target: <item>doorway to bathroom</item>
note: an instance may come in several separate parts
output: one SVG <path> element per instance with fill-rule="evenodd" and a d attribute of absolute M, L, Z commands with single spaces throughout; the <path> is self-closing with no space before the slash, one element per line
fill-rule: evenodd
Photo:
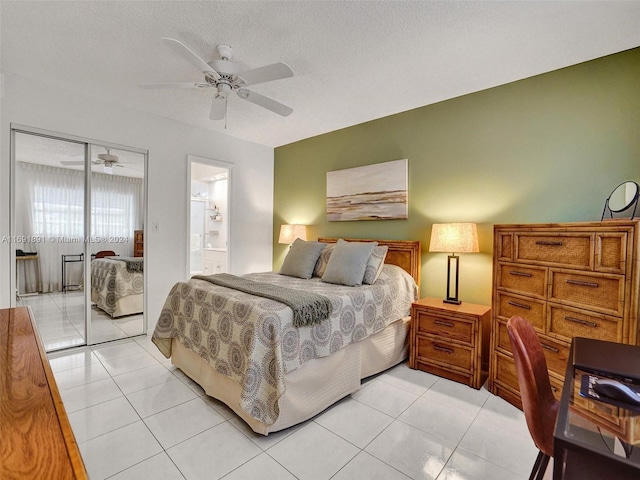
<path fill-rule="evenodd" d="M 229 236 L 230 210 L 229 206 L 231 166 L 223 162 L 195 156 L 189 156 L 190 201 L 188 255 L 189 276 L 199 274 L 208 275 L 218 273 L 226 273 L 229 269 Z"/>

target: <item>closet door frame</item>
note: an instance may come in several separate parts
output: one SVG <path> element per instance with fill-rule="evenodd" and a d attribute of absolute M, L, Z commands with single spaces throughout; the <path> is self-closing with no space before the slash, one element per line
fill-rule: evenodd
<path fill-rule="evenodd" d="M 41 136 L 84 145 L 84 186 L 84 228 L 85 238 L 91 236 L 91 170 L 92 146 L 99 146 L 110 149 L 130 151 L 144 156 L 143 209 L 143 225 L 148 225 L 148 150 L 135 147 L 92 139 L 19 124 L 10 123 L 10 190 L 9 194 L 10 206 L 9 212 L 10 236 L 14 237 L 16 228 L 16 184 L 15 134 L 20 133 Z M 85 280 L 84 297 L 85 325 L 85 345 L 92 345 L 97 344 L 92 340 L 91 329 L 91 288 L 86 288 L 90 283 L 91 275 L 90 262 L 86 261 L 83 264 L 83 272 Z M 16 254 L 14 246 L 10 246 L 10 307 L 16 307 Z M 147 293 L 148 289 L 147 256 L 145 255 L 143 261 L 143 268 L 145 272 L 143 279 L 144 288 L 143 303 L 143 334 L 147 333 L 148 326 L 147 313 Z M 85 241 L 82 248 L 85 259 L 91 259 L 91 243 Z M 148 235 L 144 235 L 144 244 L 143 251 L 148 253 L 147 242 Z"/>

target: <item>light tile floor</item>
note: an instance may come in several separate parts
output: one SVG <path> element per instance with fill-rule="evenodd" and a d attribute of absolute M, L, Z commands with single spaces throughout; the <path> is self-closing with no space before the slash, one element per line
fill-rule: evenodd
<path fill-rule="evenodd" d="M 205 395 L 202 389 L 164 358 L 147 336 L 90 347 L 84 347 L 50 354 L 49 358 L 73 429 L 91 479 L 209 479 L 242 480 L 265 479 L 339 480 L 356 479 L 518 480 L 527 479 L 537 453 L 528 432 L 522 412 L 484 389 L 476 390 L 442 378 L 411 369 L 404 363 L 366 381 L 360 390 L 305 423 L 265 437 L 254 433 L 225 405 Z"/>
<path fill-rule="evenodd" d="M 65 293 L 58 292 L 19 297 L 16 306 L 28 306 L 32 309 L 45 350 L 50 351 L 72 347 L 85 344 L 84 295 L 83 290 L 72 290 Z M 97 343 L 125 338 L 143 333 L 143 314 L 121 317 L 113 319 L 108 315 L 94 306 L 91 310 L 92 340 Z"/>

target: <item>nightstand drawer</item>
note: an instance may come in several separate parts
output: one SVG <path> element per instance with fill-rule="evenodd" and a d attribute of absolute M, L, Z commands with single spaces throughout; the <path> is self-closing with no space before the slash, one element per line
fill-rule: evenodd
<path fill-rule="evenodd" d="M 461 346 L 452 344 L 428 337 L 418 337 L 416 341 L 417 345 L 417 359 L 420 361 L 431 361 L 460 368 L 469 371 L 471 370 L 472 360 L 472 350 Z"/>
<path fill-rule="evenodd" d="M 529 262 L 533 261 L 551 265 L 586 268 L 591 269 L 593 265 L 594 235 L 590 233 L 559 234 L 531 233 L 515 234 L 516 252 L 515 261 Z"/>
<path fill-rule="evenodd" d="M 531 295 L 542 298 L 546 298 L 547 282 L 547 268 L 543 267 L 537 267 L 525 266 L 514 264 L 504 264 L 498 263 L 497 287 L 517 293 L 521 293 L 527 295 Z"/>
<path fill-rule="evenodd" d="M 597 274 L 580 274 L 568 271 L 551 269 L 550 274 L 551 287 L 549 296 L 549 300 L 561 303 L 570 303 L 575 305 L 588 307 L 606 313 L 622 316 L 624 309 L 624 276 Z"/>
<path fill-rule="evenodd" d="M 445 339 L 451 339 L 471 345 L 473 342 L 474 322 L 470 320 L 463 320 L 441 315 L 436 315 L 427 310 L 427 312 L 415 309 L 413 313 L 417 318 L 418 333 L 430 334 Z"/>

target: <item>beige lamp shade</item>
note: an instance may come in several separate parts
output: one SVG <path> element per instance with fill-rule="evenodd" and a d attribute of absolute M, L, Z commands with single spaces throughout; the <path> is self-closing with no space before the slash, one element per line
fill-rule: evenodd
<path fill-rule="evenodd" d="M 479 252 L 477 229 L 475 223 L 448 223 L 446 224 L 433 224 L 432 229 L 429 250 L 431 252 L 471 253 Z"/>
<path fill-rule="evenodd" d="M 291 244 L 298 238 L 306 241 L 307 238 L 306 233 L 306 225 L 292 224 L 293 225 L 285 224 L 281 226 L 280 233 L 278 242 L 281 244 Z"/>

